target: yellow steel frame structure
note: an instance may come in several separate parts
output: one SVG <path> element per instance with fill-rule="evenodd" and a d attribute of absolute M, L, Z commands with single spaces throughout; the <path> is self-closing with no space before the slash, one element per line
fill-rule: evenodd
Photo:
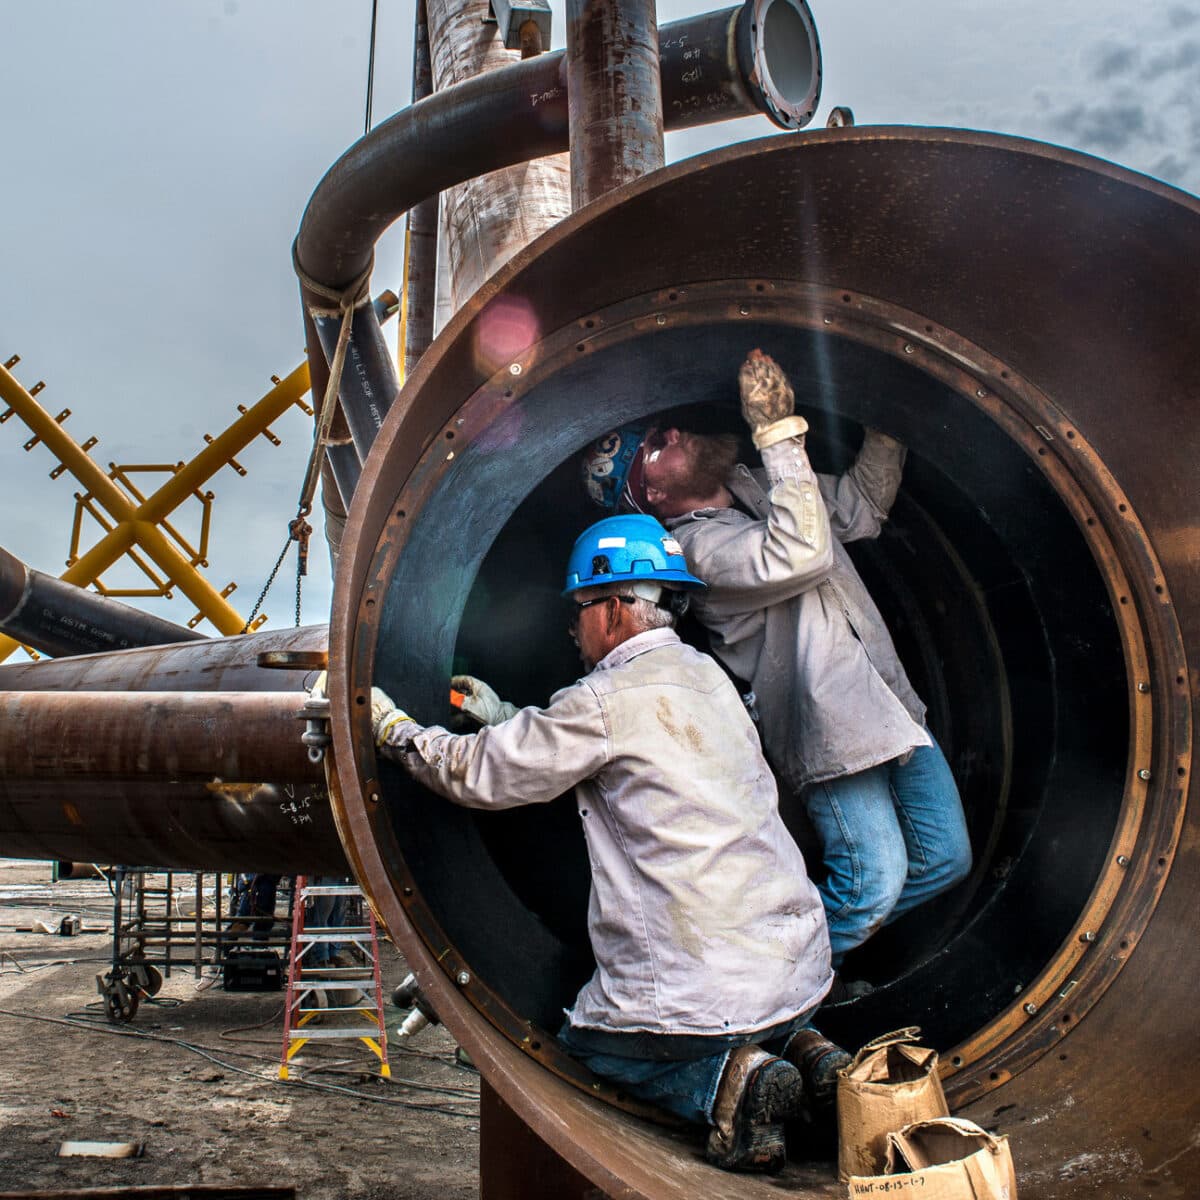
<path fill-rule="evenodd" d="M 111 519 L 111 527 L 95 545 L 77 558 L 72 547 L 72 561 L 60 578 L 84 588 L 97 583 L 101 575 L 124 555 L 142 553 L 169 579 L 224 636 L 241 633 L 246 622 L 227 601 L 228 589 L 223 593 L 214 588 L 164 530 L 169 514 L 226 464 L 239 469 L 233 458 L 260 434 L 279 444 L 267 426 L 294 405 L 312 411 L 302 400 L 309 389 L 308 363 L 303 363 L 282 380 L 273 376 L 274 387 L 249 409 L 242 408 L 242 416 L 205 446 L 193 459 L 178 466 L 163 485 L 140 502 L 125 491 L 87 454 L 95 438 L 80 446 L 61 425 L 69 410 L 52 418 L 34 397 L 44 384 L 27 391 L 10 372 L 20 358 L 14 355 L 0 370 L 0 397 L 10 408 L 0 419 L 17 414 L 33 433 L 26 450 L 42 442 L 61 463 L 50 475 L 55 479 L 66 469 L 81 483 L 88 498 Z M 0 662 L 9 656 L 20 643 L 0 635 Z"/>

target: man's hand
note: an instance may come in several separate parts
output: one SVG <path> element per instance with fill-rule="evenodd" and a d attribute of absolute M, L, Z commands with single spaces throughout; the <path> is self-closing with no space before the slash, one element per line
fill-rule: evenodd
<path fill-rule="evenodd" d="M 404 712 L 398 708 L 387 694 L 377 687 L 373 687 L 371 693 L 371 714 L 374 739 L 377 747 L 389 746 L 394 748 L 403 749 L 422 727 Z"/>
<path fill-rule="evenodd" d="M 483 725 L 496 725 L 511 718 L 518 710 L 513 704 L 501 700 L 495 691 L 486 683 L 470 675 L 453 676 L 450 682 L 452 689 L 462 694 L 461 711 Z"/>
<path fill-rule="evenodd" d="M 743 416 L 750 427 L 755 445 L 760 450 L 779 441 L 804 434 L 809 426 L 803 417 L 794 416 L 794 392 L 783 371 L 775 361 L 759 349 L 754 349 L 749 354 L 740 369 L 738 378 Z"/>

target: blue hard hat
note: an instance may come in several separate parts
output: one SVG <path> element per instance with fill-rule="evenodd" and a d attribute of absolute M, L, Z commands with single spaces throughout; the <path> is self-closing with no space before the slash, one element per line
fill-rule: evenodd
<path fill-rule="evenodd" d="M 691 574 L 679 543 L 654 517 L 641 514 L 628 514 L 606 518 L 592 525 L 579 536 L 568 560 L 564 597 L 583 588 L 610 584 L 649 581 L 688 590 L 703 589 L 706 585 Z"/>
<path fill-rule="evenodd" d="M 604 435 L 585 450 L 581 465 L 583 481 L 590 497 L 596 504 L 610 512 L 615 512 L 624 497 L 626 508 L 642 511 L 641 505 L 629 487 L 631 470 L 638 458 L 647 429 L 643 423 L 623 426 Z"/>

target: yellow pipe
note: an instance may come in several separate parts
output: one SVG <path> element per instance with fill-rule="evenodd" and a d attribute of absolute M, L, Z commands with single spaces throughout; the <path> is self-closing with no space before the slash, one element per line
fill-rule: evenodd
<path fill-rule="evenodd" d="M 397 341 L 398 351 L 398 369 L 399 383 L 402 387 L 406 379 L 406 349 L 408 314 L 409 280 L 411 244 L 411 211 L 406 217 L 404 243 L 402 279 Z"/>
<path fill-rule="evenodd" d="M 236 422 L 168 480 L 130 515 L 132 521 L 159 522 L 222 467 L 308 390 L 308 365 L 304 363 L 283 380 Z M 60 578 L 85 587 L 93 582 L 128 550 L 133 543 L 128 524 L 124 520 L 102 538 Z M 85 575 L 81 569 L 85 563 L 90 564 L 91 575 Z"/>
<path fill-rule="evenodd" d="M 308 363 L 302 363 L 148 498 L 136 507 L 79 445 L 36 401 L 6 368 L 0 367 L 0 395 L 117 522 L 116 526 L 60 576 L 64 581 L 88 587 L 138 542 L 155 562 L 220 632 L 227 635 L 240 633 L 245 623 L 240 615 L 159 532 L 155 526 L 309 390 Z M 20 644 L 0 635 L 0 662 Z"/>
<path fill-rule="evenodd" d="M 92 459 L 4 367 L 0 366 L 0 396 L 20 417 L 58 459 L 110 513 L 118 521 L 134 519 L 136 514 L 133 504 Z"/>
<path fill-rule="evenodd" d="M 199 611 L 225 636 L 242 633 L 245 623 L 244 619 L 168 540 L 153 523 L 142 521 L 134 521 L 135 539 L 175 585 L 194 603 Z"/>
<path fill-rule="evenodd" d="M 295 403 L 309 390 L 308 366 L 306 362 L 295 369 L 171 477 L 136 510 L 137 520 L 157 522 L 166 516 Z"/>

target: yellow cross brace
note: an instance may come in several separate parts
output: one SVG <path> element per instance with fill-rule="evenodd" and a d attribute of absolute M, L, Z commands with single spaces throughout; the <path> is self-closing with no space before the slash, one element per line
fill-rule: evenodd
<path fill-rule="evenodd" d="M 309 390 L 308 365 L 303 362 L 138 506 L 126 495 L 4 366 L 0 366 L 0 397 L 105 509 L 117 524 L 60 576 L 64 581 L 87 588 L 135 545 L 140 546 L 172 582 L 224 636 L 241 633 L 245 620 L 157 528 L 161 521 Z M 0 635 L 0 662 L 19 646 L 18 641 Z"/>

